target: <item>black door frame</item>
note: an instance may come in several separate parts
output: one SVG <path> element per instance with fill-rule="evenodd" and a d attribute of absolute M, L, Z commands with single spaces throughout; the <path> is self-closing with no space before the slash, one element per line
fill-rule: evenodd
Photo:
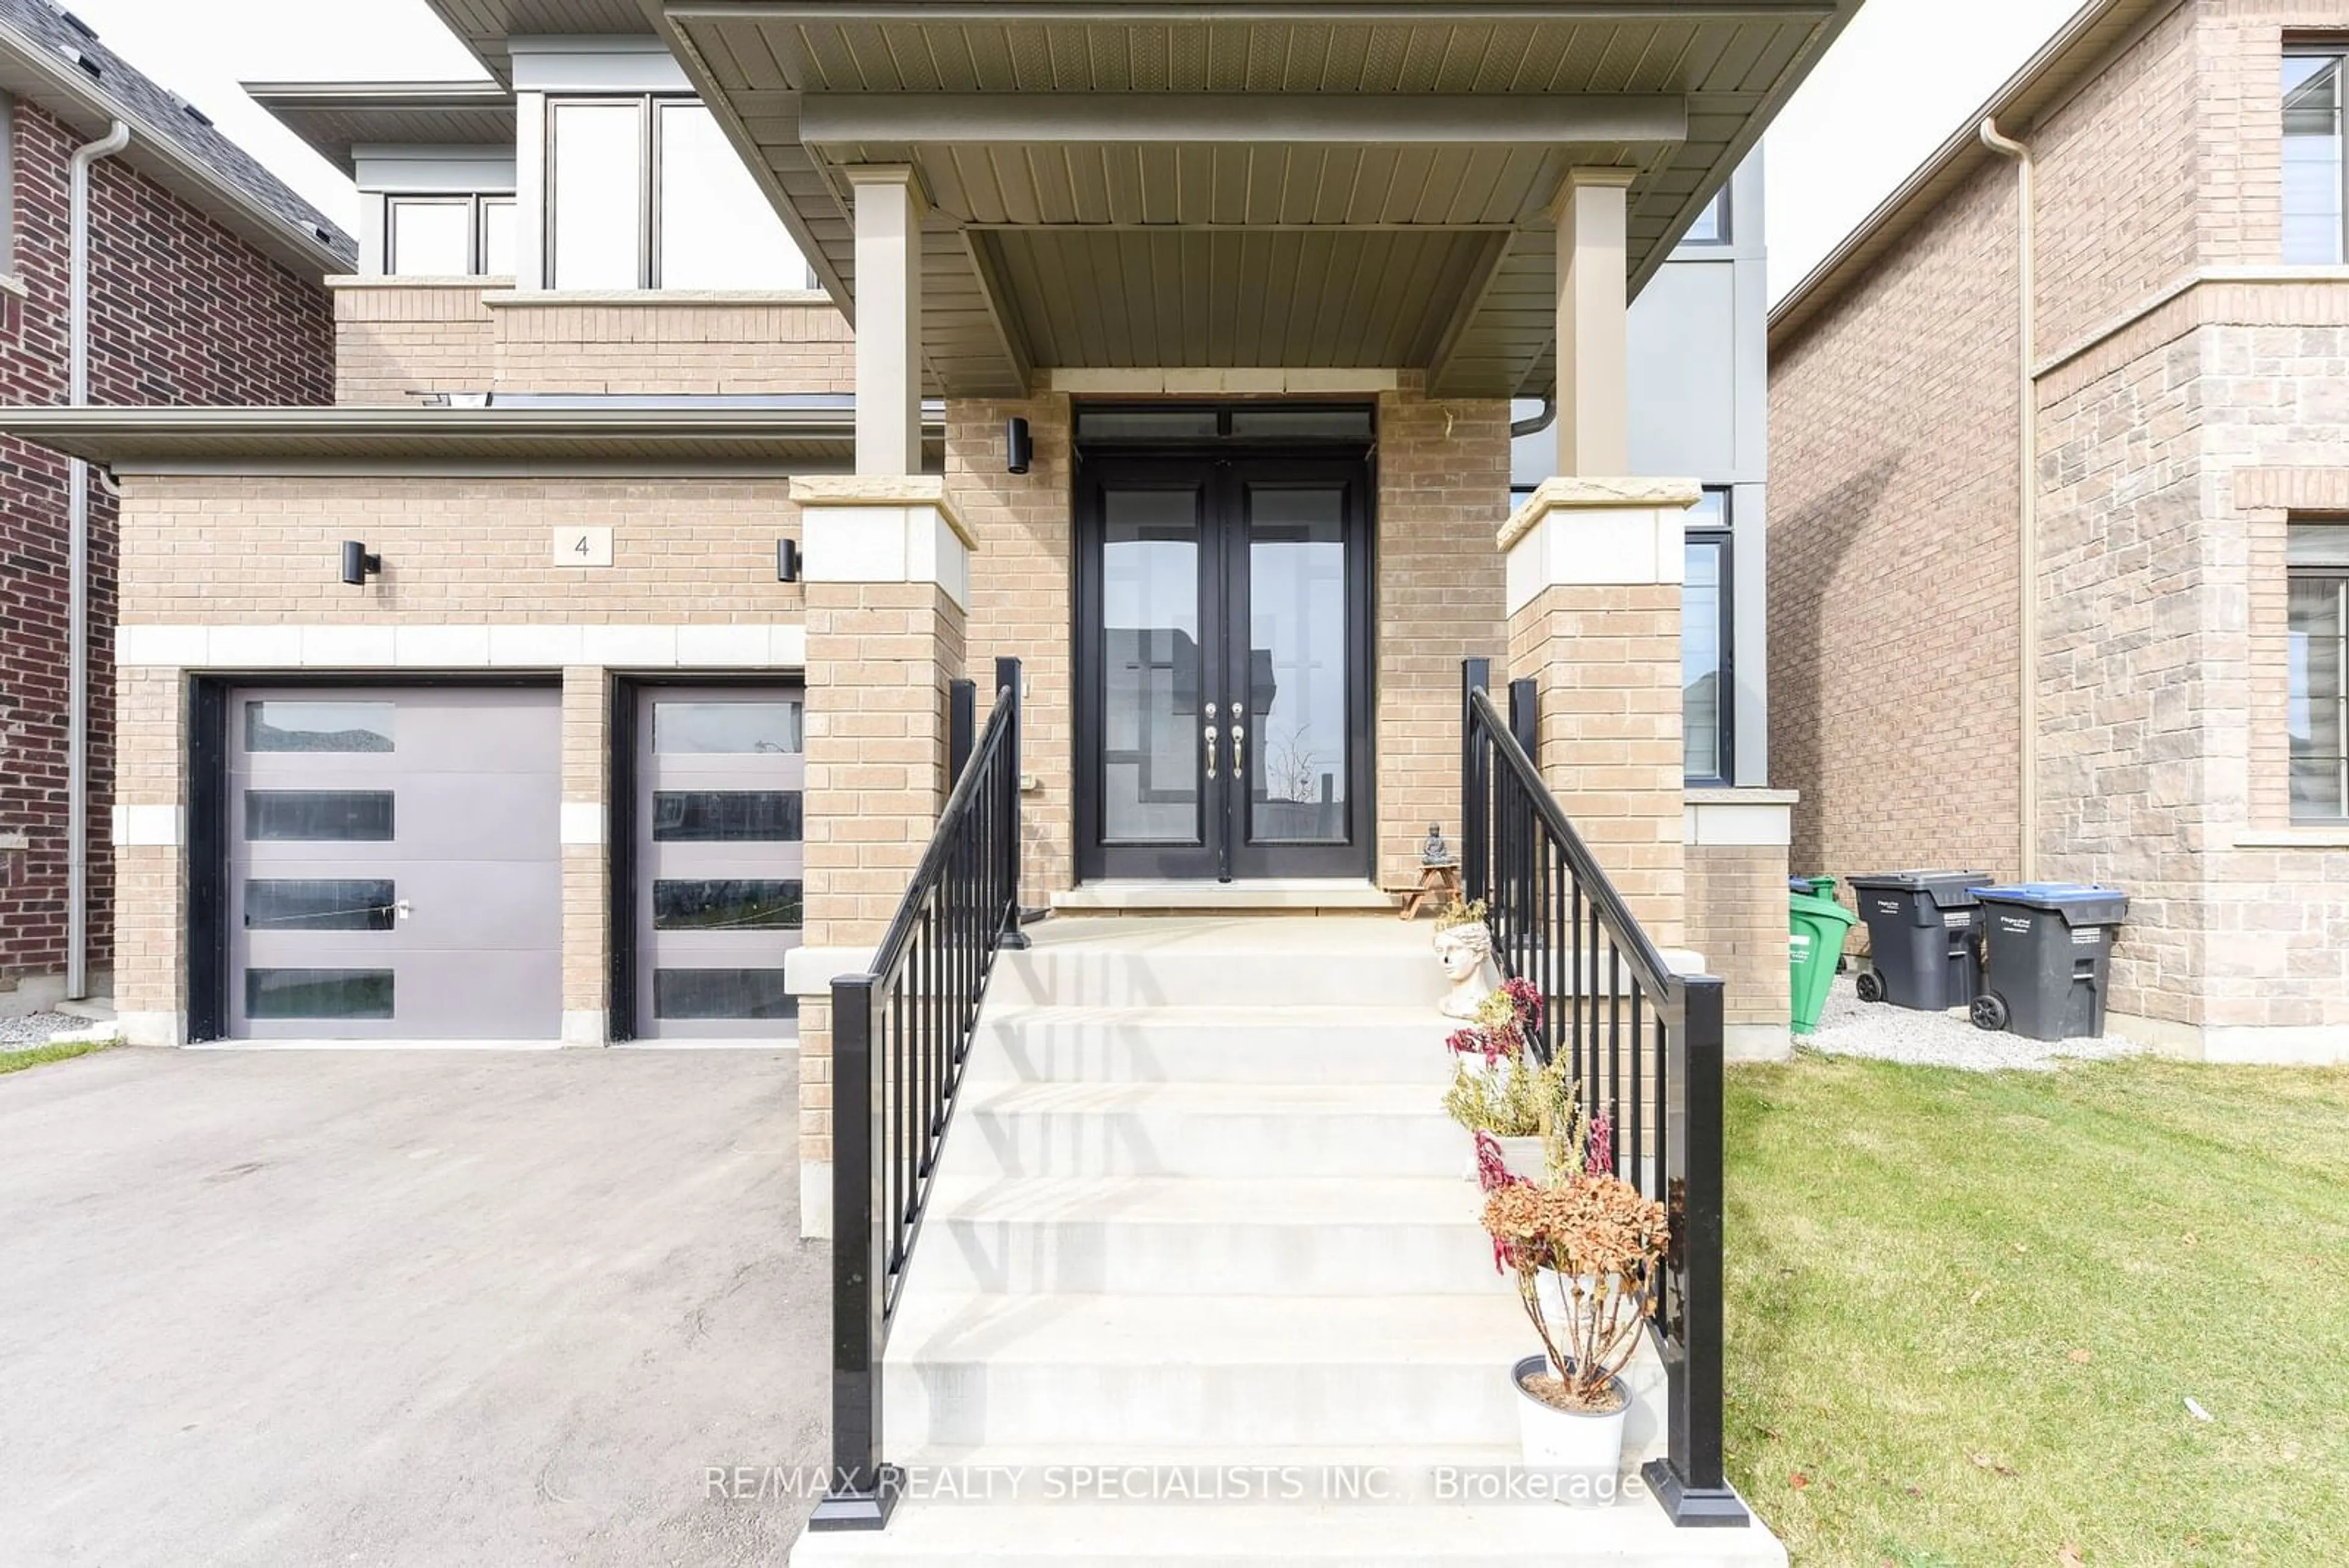
<path fill-rule="evenodd" d="M 1371 878 L 1375 862 L 1375 490 L 1370 453 L 1361 446 L 1301 445 L 1268 450 L 1260 442 L 1089 448 L 1080 452 L 1072 504 L 1074 763 L 1078 877 L 1081 883 L 1113 877 L 1228 881 L 1280 877 Z M 1223 606 L 1245 605 L 1248 579 L 1247 551 L 1231 546 L 1245 536 L 1245 486 L 1285 482 L 1343 486 L 1348 493 L 1348 756 L 1350 843 L 1331 846 L 1248 843 L 1245 826 L 1246 799 L 1237 797 L 1229 771 L 1228 699 L 1249 654 L 1247 618 L 1220 613 Z M 1202 783 L 1202 834 L 1196 846 L 1116 846 L 1104 843 L 1102 820 L 1104 695 L 1101 667 L 1102 493 L 1112 483 L 1136 482 L 1195 486 L 1205 509 L 1200 571 L 1201 701 L 1218 704 L 1220 784 Z M 1247 715 L 1250 748 L 1257 739 L 1256 715 Z M 1207 723 L 1203 711 L 1192 715 L 1195 727 Z"/>

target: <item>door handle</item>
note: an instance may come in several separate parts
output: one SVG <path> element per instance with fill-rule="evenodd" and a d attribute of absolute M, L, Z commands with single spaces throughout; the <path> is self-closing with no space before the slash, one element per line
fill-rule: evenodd
<path fill-rule="evenodd" d="M 1204 738 L 1206 778 L 1212 783 L 1218 778 L 1217 764 L 1218 757 L 1217 747 L 1219 733 L 1217 727 L 1212 724 L 1205 726 Z"/>
<path fill-rule="evenodd" d="M 1234 722 L 1231 727 L 1233 752 L 1233 774 L 1236 780 L 1245 781 L 1247 776 L 1245 752 L 1247 732 L 1244 724 L 1238 722 L 1245 716 L 1245 705 L 1236 702 L 1231 706 Z"/>

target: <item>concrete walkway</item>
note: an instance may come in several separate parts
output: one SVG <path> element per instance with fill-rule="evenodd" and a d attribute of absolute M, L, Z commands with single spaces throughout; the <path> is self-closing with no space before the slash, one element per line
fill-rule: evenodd
<path fill-rule="evenodd" d="M 177 1053 L 123 1050 L 0 1077 L 0 1561 L 28 1564 L 651 1564 L 779 1562 L 803 1510 L 790 1503 L 711 1501 L 707 1469 L 822 1462 L 829 1362 L 828 1253 L 795 1239 L 795 1060 L 788 1053 Z"/>

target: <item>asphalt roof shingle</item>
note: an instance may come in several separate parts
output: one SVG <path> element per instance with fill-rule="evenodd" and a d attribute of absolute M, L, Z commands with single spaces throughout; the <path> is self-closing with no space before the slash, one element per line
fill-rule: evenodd
<path fill-rule="evenodd" d="M 169 140 L 182 155 L 202 165 L 254 203 L 295 227 L 308 231 L 341 256 L 347 269 L 356 265 L 357 243 L 212 124 L 195 107 L 150 78 L 103 42 L 86 24 L 46 0 L 0 0 L 0 28 L 38 49 L 70 50 L 98 67 L 91 88 L 143 132 Z"/>

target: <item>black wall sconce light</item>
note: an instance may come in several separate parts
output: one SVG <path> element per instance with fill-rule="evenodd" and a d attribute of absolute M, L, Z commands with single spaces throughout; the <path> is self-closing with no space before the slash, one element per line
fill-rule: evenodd
<path fill-rule="evenodd" d="M 349 586 L 363 586 L 369 576 L 381 575 L 382 560 L 379 555 L 367 552 L 363 541 L 344 541 L 341 547 L 341 575 L 343 583 Z"/>
<path fill-rule="evenodd" d="M 789 584 L 800 581 L 802 574 L 801 550 L 798 541 L 783 537 L 776 542 L 776 571 L 778 582 Z"/>
<path fill-rule="evenodd" d="M 1030 472 L 1033 457 L 1033 441 L 1030 421 L 1025 418 L 1015 417 L 1009 420 L 1006 431 L 1007 468 L 1009 472 L 1015 475 L 1024 475 Z"/>

